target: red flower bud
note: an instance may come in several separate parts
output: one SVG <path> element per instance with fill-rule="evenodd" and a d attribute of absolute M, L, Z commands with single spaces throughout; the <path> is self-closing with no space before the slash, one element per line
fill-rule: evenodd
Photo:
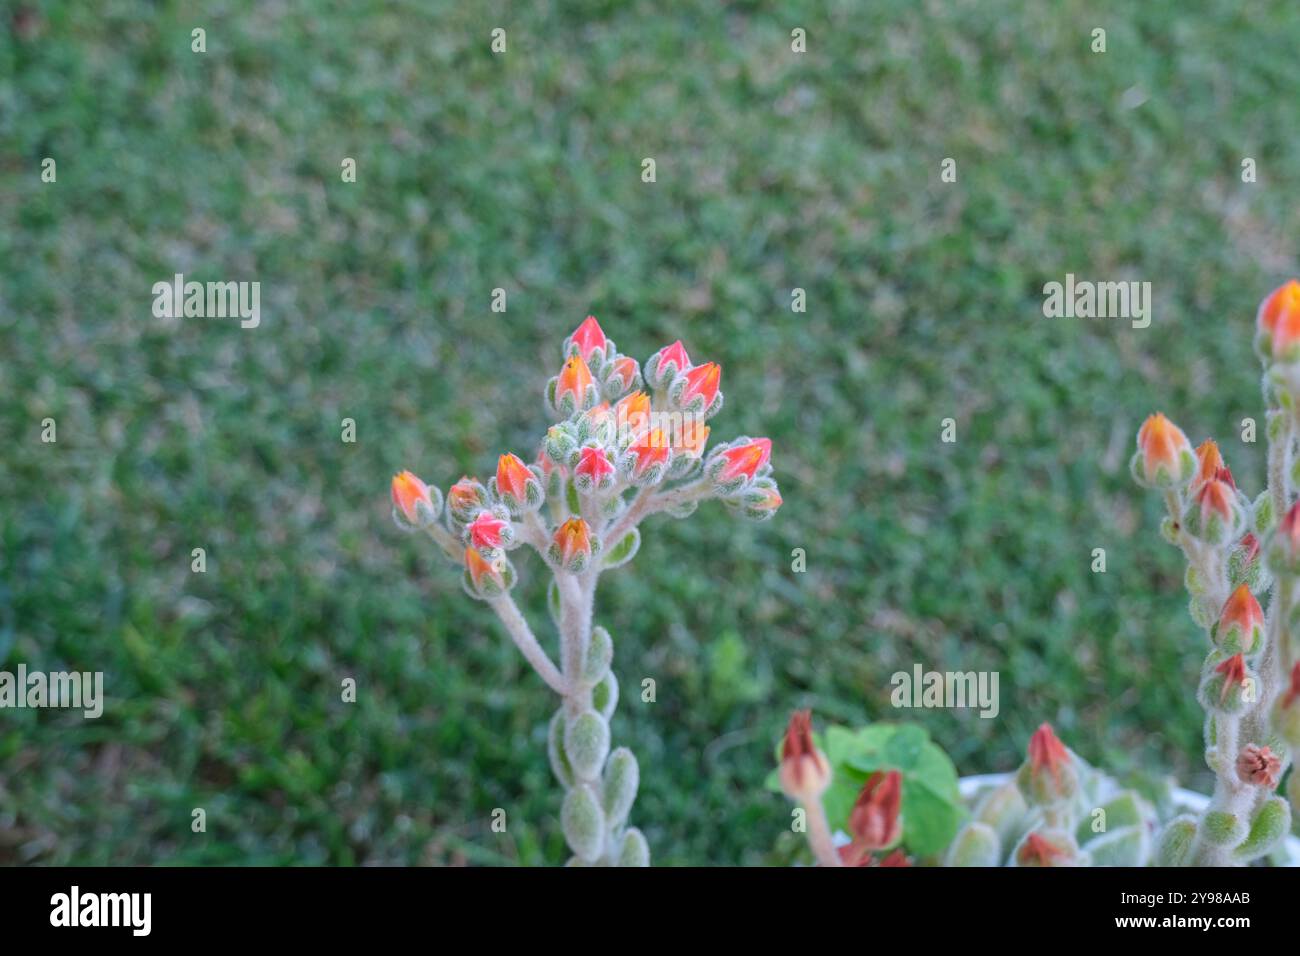
<path fill-rule="evenodd" d="M 1131 469 L 1136 480 L 1145 486 L 1166 489 L 1181 487 L 1191 480 L 1197 466 L 1196 458 L 1184 433 L 1160 412 L 1149 416 L 1138 431 L 1137 451 L 1131 463 Z"/>
<path fill-rule="evenodd" d="M 675 377 L 691 367 L 689 358 L 680 340 L 663 348 L 652 355 L 644 365 L 643 376 L 648 386 L 653 389 L 661 389 L 667 387 Z"/>
<path fill-rule="evenodd" d="M 593 355 L 599 360 L 604 358 L 608 341 L 595 317 L 590 314 L 564 342 L 564 353 L 566 357 L 577 356 L 585 363 L 593 364 Z"/>
<path fill-rule="evenodd" d="M 595 490 L 607 488 L 613 484 L 615 476 L 615 468 L 604 449 L 592 446 L 586 446 L 579 451 L 579 461 L 574 471 L 574 482 L 578 491 L 584 494 L 588 494 Z"/>
<path fill-rule="evenodd" d="M 718 475 L 718 482 L 729 484 L 739 479 L 744 483 L 752 482 L 760 470 L 769 463 L 771 454 L 771 441 L 766 438 L 758 438 L 739 444 L 733 444 L 721 453 L 723 463 Z"/>
<path fill-rule="evenodd" d="M 782 787 L 787 796 L 796 801 L 805 802 L 819 798 L 831 782 L 831 770 L 828 762 L 813 741 L 810 710 L 794 712 L 787 729 L 783 743 L 779 776 Z"/>
<path fill-rule="evenodd" d="M 1211 629 L 1211 639 L 1221 648 L 1230 653 L 1253 654 L 1262 645 L 1264 618 L 1263 610 L 1247 585 L 1243 583 L 1234 590 L 1225 603 L 1219 619 Z"/>
<path fill-rule="evenodd" d="M 1017 783 L 1022 793 L 1032 804 L 1052 804 L 1071 797 L 1078 789 L 1078 776 L 1072 756 L 1048 723 L 1043 722 L 1031 737 L 1027 753 L 1027 759 L 1018 772 Z"/>
<path fill-rule="evenodd" d="M 1236 763 L 1236 771 L 1239 779 L 1243 782 L 1251 785 L 1263 787 L 1271 791 L 1276 788 L 1280 776 L 1281 764 L 1279 757 L 1272 752 L 1269 747 L 1249 744 L 1242 750 Z"/>
<path fill-rule="evenodd" d="M 481 552 L 495 550 L 509 544 L 513 537 L 510 523 L 488 511 L 483 511 L 466 527 L 466 535 L 470 544 Z"/>
<path fill-rule="evenodd" d="M 902 833 L 902 821 L 900 816 L 901 798 L 901 775 L 896 769 L 886 772 L 877 771 L 867 780 L 850 814 L 849 829 L 858 852 L 863 855 L 874 851 L 887 849 L 897 843 Z"/>
<path fill-rule="evenodd" d="M 1183 518 L 1184 525 L 1189 534 L 1210 544 L 1221 544 L 1240 535 L 1246 519 L 1240 498 L 1229 471 L 1221 467 L 1213 477 L 1198 486 L 1189 503 Z"/>

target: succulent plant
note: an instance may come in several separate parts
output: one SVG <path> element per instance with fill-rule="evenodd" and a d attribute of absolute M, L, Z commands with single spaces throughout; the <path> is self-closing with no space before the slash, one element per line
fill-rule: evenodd
<path fill-rule="evenodd" d="M 490 605 L 537 674 L 563 700 L 549 727 L 548 748 L 552 769 L 565 791 L 558 816 L 575 865 L 648 865 L 650 852 L 643 834 L 627 822 L 638 789 L 640 768 L 628 748 L 611 748 L 610 720 L 618 699 L 618 683 L 611 668 L 614 642 L 606 629 L 593 623 L 595 593 L 602 572 L 627 564 L 639 549 L 641 521 L 657 513 L 684 519 L 704 500 L 717 499 L 742 517 L 759 521 L 773 517 L 782 502 L 770 465 L 771 445 L 767 439 L 742 437 L 707 450 L 709 427 L 703 423 L 723 406 L 719 364 L 693 365 L 680 341 L 653 353 L 643 376 L 636 360 L 621 354 L 590 315 L 562 342 L 560 372 L 547 383 L 544 396 L 552 419 L 532 465 L 512 453 L 500 455 L 494 476 L 485 484 L 464 476 L 444 495 L 406 470 L 392 481 L 393 515 L 400 529 L 425 532 L 461 571 L 465 593 Z M 517 575 L 509 554 L 524 547 L 537 552 L 550 575 L 549 604 L 559 639 L 559 664 L 554 663 L 511 595 Z"/>

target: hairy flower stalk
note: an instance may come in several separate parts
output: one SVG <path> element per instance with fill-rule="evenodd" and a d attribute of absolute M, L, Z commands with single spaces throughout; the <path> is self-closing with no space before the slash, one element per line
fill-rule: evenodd
<path fill-rule="evenodd" d="M 1264 365 L 1263 389 L 1267 404 L 1267 489 L 1252 502 L 1238 490 L 1215 442 L 1205 441 L 1193 455 L 1183 433 L 1161 414 L 1152 415 L 1142 426 L 1131 467 L 1136 481 L 1163 492 L 1168 513 L 1162 531 L 1185 554 L 1193 620 L 1206 630 L 1210 650 L 1203 665 L 1198 697 L 1207 714 L 1205 729 L 1206 761 L 1217 777 L 1211 803 L 1199 817 L 1182 816 L 1168 823 L 1161 838 L 1158 862 L 1167 865 L 1236 865 L 1268 855 L 1285 836 L 1300 788 L 1292 784 L 1289 803 L 1273 791 L 1300 748 L 1300 706 L 1294 706 L 1289 695 L 1296 655 L 1293 617 L 1300 578 L 1300 516 L 1295 449 L 1300 401 L 1300 283 L 1292 280 L 1265 298 L 1257 313 L 1255 347 Z"/>
<path fill-rule="evenodd" d="M 655 514 L 687 518 L 701 502 L 714 497 L 744 518 L 770 519 L 782 502 L 770 469 L 770 441 L 743 437 L 705 452 L 710 429 L 703 423 L 722 408 L 721 369 L 716 363 L 694 366 L 680 341 L 657 352 L 647 361 L 645 378 L 636 360 L 620 354 L 591 315 L 563 342 L 560 371 L 545 387 L 552 420 L 532 465 L 511 452 L 500 456 L 494 476 L 485 484 L 465 476 L 447 491 L 445 514 L 442 494 L 407 471 L 393 478 L 393 517 L 403 530 L 425 530 L 449 560 L 461 566 L 464 591 L 491 606 L 525 659 L 562 701 L 548 728 L 548 752 L 553 772 L 565 790 L 559 816 L 573 865 L 648 865 L 649 851 L 643 834 L 626 823 L 639 785 L 639 766 L 628 748 L 611 748 L 610 721 L 620 695 L 612 667 L 613 643 L 608 631 L 594 623 L 595 596 L 601 573 L 628 563 L 639 549 L 641 521 Z M 547 598 L 559 639 L 556 661 L 547 652 L 510 594 L 517 577 L 508 553 L 523 547 L 534 550 L 552 576 Z"/>

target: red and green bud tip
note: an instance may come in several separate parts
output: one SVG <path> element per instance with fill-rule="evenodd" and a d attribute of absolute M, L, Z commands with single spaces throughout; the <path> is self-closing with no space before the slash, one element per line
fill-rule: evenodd
<path fill-rule="evenodd" d="M 589 365 L 594 364 L 593 359 L 603 360 L 610 343 L 594 316 L 589 315 L 565 341 L 563 349 L 565 357 L 576 356 Z"/>
<path fill-rule="evenodd" d="M 1198 486 L 1193 494 L 1183 517 L 1183 524 L 1190 535 L 1211 544 L 1223 544 L 1239 536 L 1245 523 L 1245 512 L 1230 472 L 1225 468 L 1219 468 L 1214 476 Z"/>
<path fill-rule="evenodd" d="M 580 450 L 578 463 L 574 470 L 574 483 L 579 493 L 588 494 L 594 491 L 607 489 L 614 483 L 616 469 L 603 448 L 588 446 Z"/>
<path fill-rule="evenodd" d="M 730 494 L 749 485 L 761 474 L 765 474 L 771 455 L 771 441 L 766 438 L 749 439 L 741 438 L 719 450 L 709 464 L 708 472 L 721 494 Z"/>
<path fill-rule="evenodd" d="M 1194 475 L 1197 465 L 1196 458 L 1184 433 L 1163 414 L 1157 413 L 1148 417 L 1139 430 L 1137 438 L 1137 450 L 1131 462 L 1131 470 L 1135 479 L 1144 486 L 1167 490 L 1185 486 Z"/>
<path fill-rule="evenodd" d="M 691 363 L 682 342 L 678 340 L 671 345 L 662 348 L 651 356 L 643 366 L 643 376 L 646 383 L 650 388 L 656 390 L 668 387 L 676 376 L 690 369 Z"/>
<path fill-rule="evenodd" d="M 1026 799 L 1035 804 L 1044 805 L 1054 804 L 1073 796 L 1078 787 L 1078 774 L 1071 754 L 1055 734 L 1050 724 L 1045 722 L 1032 734 L 1027 751 L 1027 758 L 1018 772 L 1017 785 Z"/>
<path fill-rule="evenodd" d="M 598 540 L 593 537 L 586 521 L 578 517 L 571 517 L 557 528 L 548 551 L 549 559 L 558 566 L 576 573 L 585 569 L 591 557 L 600 551 Z"/>
<path fill-rule="evenodd" d="M 787 728 L 782 747 L 779 777 L 783 791 L 794 801 L 808 802 L 819 798 L 831 782 L 831 769 L 829 763 L 813 742 L 810 710 L 802 710 L 794 713 Z"/>
<path fill-rule="evenodd" d="M 618 356 L 610 364 L 609 370 L 604 379 L 604 395 L 611 400 L 615 400 L 642 383 L 640 368 L 635 359 L 627 356 Z"/>
<path fill-rule="evenodd" d="M 660 428 L 652 428 L 633 440 L 620 457 L 619 467 L 627 480 L 636 485 L 652 484 L 660 480 L 670 462 L 672 451 L 669 437 Z"/>
<path fill-rule="evenodd" d="M 845 862 L 852 866 L 873 852 L 893 847 L 902 837 L 902 820 L 900 815 L 902 777 L 896 769 L 886 772 L 876 771 L 868 779 L 857 799 L 849 817 L 849 829 L 854 842 L 841 853 Z"/>
<path fill-rule="evenodd" d="M 721 368 L 717 363 L 711 362 L 688 370 L 675 378 L 671 385 L 669 397 L 673 404 L 688 414 L 699 415 L 705 418 L 711 417 L 721 409 L 722 399 L 720 388 Z"/>
<path fill-rule="evenodd" d="M 1228 653 L 1254 654 L 1263 645 L 1264 615 L 1261 607 L 1248 586 L 1243 583 L 1233 591 L 1224 605 L 1218 620 L 1211 628 L 1211 638 L 1217 646 Z"/>
<path fill-rule="evenodd" d="M 410 471 L 405 470 L 392 477 L 391 492 L 395 518 L 400 525 L 404 521 L 408 526 L 425 527 L 435 522 L 441 509 L 442 499 L 441 493 L 437 488 L 432 489 Z"/>
<path fill-rule="evenodd" d="M 466 536 L 470 545 L 482 552 L 489 552 L 497 550 L 510 544 L 514 538 L 510 522 L 488 511 L 482 511 L 466 528 Z"/>
<path fill-rule="evenodd" d="M 1242 751 L 1236 763 L 1237 776 L 1243 783 L 1264 788 L 1270 791 L 1276 789 L 1281 773 L 1281 759 L 1268 747 L 1249 743 Z"/>
<path fill-rule="evenodd" d="M 508 453 L 500 456 L 492 490 L 511 511 L 536 510 L 544 501 L 544 492 L 538 476 L 513 454 Z"/>

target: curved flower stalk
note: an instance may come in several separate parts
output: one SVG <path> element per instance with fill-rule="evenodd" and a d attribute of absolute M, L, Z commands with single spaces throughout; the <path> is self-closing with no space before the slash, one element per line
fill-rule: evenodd
<path fill-rule="evenodd" d="M 1203 664 L 1198 697 L 1206 711 L 1204 759 L 1217 776 L 1214 794 L 1204 814 L 1179 816 L 1164 827 L 1157 860 L 1164 865 L 1231 865 L 1249 862 L 1269 854 L 1289 832 L 1292 809 L 1300 798 L 1300 784 L 1293 772 L 1289 786 L 1290 804 L 1274 791 L 1300 748 L 1300 667 L 1296 662 L 1297 584 L 1300 580 L 1300 505 L 1296 501 L 1300 470 L 1295 453 L 1300 412 L 1300 282 L 1292 280 L 1270 294 L 1258 309 L 1254 342 L 1264 367 L 1263 390 L 1267 404 L 1268 486 L 1253 502 L 1238 490 L 1215 442 L 1206 440 L 1194 452 L 1182 431 L 1160 413 L 1150 416 L 1140 429 L 1131 468 L 1136 481 L 1163 494 L 1168 514 L 1161 529 L 1165 537 L 1185 553 L 1191 616 L 1205 630 L 1210 650 Z"/>
<path fill-rule="evenodd" d="M 443 495 L 407 471 L 392 481 L 393 515 L 403 530 L 426 532 L 461 572 L 464 591 L 492 607 L 521 653 L 562 702 L 549 727 L 548 748 L 552 770 L 566 791 L 559 815 L 573 865 L 648 865 L 649 851 L 643 834 L 626 823 L 639 786 L 639 765 L 628 748 L 611 749 L 610 721 L 620 694 L 612 668 L 613 642 L 608 630 L 593 623 L 595 591 L 602 573 L 630 562 L 639 548 L 641 521 L 657 513 L 686 518 L 705 500 L 716 499 L 745 519 L 771 519 L 782 502 L 770 465 L 771 443 L 766 439 L 741 437 L 706 450 L 710 429 L 704 423 L 722 408 L 721 369 L 716 363 L 692 364 L 680 340 L 656 352 L 642 366 L 620 352 L 590 315 L 562 344 L 560 371 L 546 385 L 545 398 L 552 422 L 531 465 L 512 453 L 502 454 L 488 483 L 464 476 Z M 510 555 L 523 548 L 535 551 L 552 577 L 547 598 L 559 636 L 558 663 L 552 660 L 511 596 L 517 576 Z"/>

